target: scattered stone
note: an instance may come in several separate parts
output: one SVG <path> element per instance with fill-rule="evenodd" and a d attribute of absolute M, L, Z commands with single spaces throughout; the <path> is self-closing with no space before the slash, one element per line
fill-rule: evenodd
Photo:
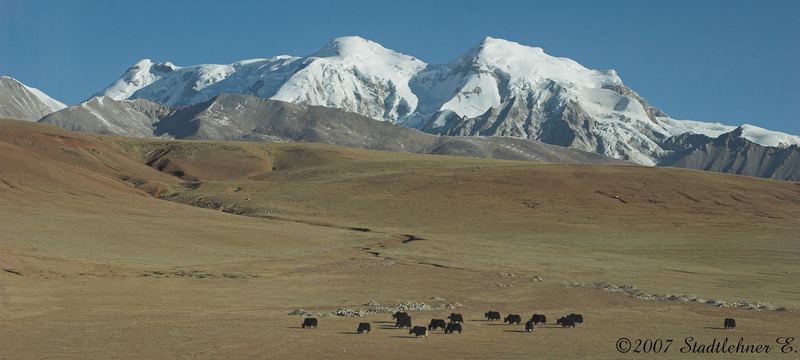
<path fill-rule="evenodd" d="M 430 300 L 435 301 L 440 301 L 440 302 L 445 300 L 446 299 L 436 296 L 434 296 L 430 298 Z"/>
<path fill-rule="evenodd" d="M 517 275 L 513 273 L 499 272 L 498 275 L 504 277 L 510 277 L 515 278 L 516 276 Z"/>
<path fill-rule="evenodd" d="M 334 311 L 319 314 L 316 316 L 331 316 L 354 317 L 360 317 L 372 314 L 380 314 L 393 313 L 399 311 L 403 312 L 426 311 L 448 309 L 455 309 L 466 305 L 457 302 L 453 303 L 439 303 L 429 304 L 421 302 L 405 302 L 390 306 L 383 306 L 374 301 L 370 301 L 361 308 L 340 308 Z M 289 313 L 289 315 L 296 316 L 314 316 L 314 314 L 301 309 L 297 309 Z"/>
<path fill-rule="evenodd" d="M 305 310 L 301 309 L 297 309 L 288 313 L 288 315 L 293 316 L 312 317 L 314 316 L 314 314 Z"/>
<path fill-rule="evenodd" d="M 696 295 L 656 294 L 651 294 L 638 290 L 635 286 L 629 285 L 614 285 L 602 281 L 589 283 L 579 282 L 565 282 L 561 285 L 565 287 L 582 288 L 600 289 L 607 292 L 623 294 L 644 301 L 670 301 L 693 302 L 702 303 L 713 306 L 727 308 L 739 308 L 749 310 L 780 311 L 778 307 L 765 302 L 752 302 L 744 299 L 734 302 L 729 302 L 724 300 L 714 299 L 705 300 Z"/>
<path fill-rule="evenodd" d="M 344 309 L 340 308 L 333 312 L 332 315 L 338 316 L 355 317 L 360 317 L 366 315 L 366 311 L 361 309 Z"/>
<path fill-rule="evenodd" d="M 529 281 L 534 282 L 542 282 L 544 281 L 542 277 L 538 275 L 537 275 L 530 277 Z"/>
<path fill-rule="evenodd" d="M 509 288 L 513 287 L 513 285 L 501 283 L 499 283 L 498 282 L 497 287 L 504 288 Z"/>

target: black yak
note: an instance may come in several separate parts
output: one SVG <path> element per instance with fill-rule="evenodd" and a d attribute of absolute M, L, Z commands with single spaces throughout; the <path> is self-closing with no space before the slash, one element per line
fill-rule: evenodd
<path fill-rule="evenodd" d="M 446 322 L 442 319 L 432 319 L 429 324 L 428 326 L 428 330 L 432 330 L 437 329 L 445 330 L 446 326 Z"/>
<path fill-rule="evenodd" d="M 318 324 L 318 320 L 315 318 L 305 318 L 301 326 L 303 328 L 316 328 Z"/>
<path fill-rule="evenodd" d="M 534 324 L 533 320 L 530 320 L 525 323 L 525 331 L 528 332 L 532 332 L 534 328 Z"/>
<path fill-rule="evenodd" d="M 451 334 L 455 332 L 456 331 L 460 334 L 462 331 L 462 325 L 457 323 L 448 323 L 445 329 L 445 334 Z"/>
<path fill-rule="evenodd" d="M 485 319 L 490 320 L 488 321 L 493 321 L 497 320 L 497 321 L 501 320 L 501 316 L 499 312 L 495 311 L 489 311 L 485 313 Z"/>
<path fill-rule="evenodd" d="M 534 324 L 546 324 L 547 320 L 545 315 L 539 314 L 533 314 L 532 318 L 530 319 L 532 320 Z"/>
<path fill-rule="evenodd" d="M 358 333 L 361 334 L 367 332 L 365 333 L 369 333 L 371 331 L 371 327 L 370 323 L 359 323 L 357 330 Z"/>
<path fill-rule="evenodd" d="M 518 326 L 522 320 L 520 315 L 516 314 L 510 314 L 505 317 L 504 322 L 509 324 L 510 325 L 514 323 L 516 323 Z"/>
<path fill-rule="evenodd" d="M 463 323 L 464 321 L 462 314 L 452 313 L 447 317 L 452 323 Z"/>
<path fill-rule="evenodd" d="M 423 326 L 416 326 L 411 329 L 410 328 L 409 334 L 413 334 L 418 337 L 421 336 L 427 336 L 427 328 Z"/>

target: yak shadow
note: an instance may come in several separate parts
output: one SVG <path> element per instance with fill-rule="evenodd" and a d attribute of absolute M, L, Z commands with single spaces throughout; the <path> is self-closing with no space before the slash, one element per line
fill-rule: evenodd
<path fill-rule="evenodd" d="M 704 327 L 704 329 L 711 330 L 729 330 L 722 327 Z"/>
<path fill-rule="evenodd" d="M 362 335 L 361 333 L 355 332 L 348 332 L 344 331 L 342 332 L 338 332 L 339 334 L 356 335 Z"/>
<path fill-rule="evenodd" d="M 504 330 L 504 332 L 508 332 L 521 333 L 527 333 L 527 331 L 521 330 Z"/>
<path fill-rule="evenodd" d="M 414 339 L 421 338 L 416 336 L 410 335 L 408 336 L 390 336 L 390 338 L 395 338 L 410 339 Z M 420 337 L 423 338 L 425 337 Z"/>

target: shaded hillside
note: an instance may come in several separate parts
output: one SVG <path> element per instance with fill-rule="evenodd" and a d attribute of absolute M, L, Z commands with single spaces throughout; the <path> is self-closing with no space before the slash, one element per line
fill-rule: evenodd
<path fill-rule="evenodd" d="M 704 170 L 776 179 L 796 181 L 800 180 L 800 148 L 796 145 L 785 147 L 770 147 L 757 144 L 741 137 L 742 128 L 737 128 L 735 131 L 723 134 L 716 138 L 698 134 L 684 134 L 670 138 L 665 143 L 665 147 L 675 152 L 660 162 L 658 166 L 668 166 L 699 169 Z"/>

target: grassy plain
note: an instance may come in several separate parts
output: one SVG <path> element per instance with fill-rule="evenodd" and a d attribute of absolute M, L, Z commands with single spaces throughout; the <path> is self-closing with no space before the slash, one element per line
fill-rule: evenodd
<path fill-rule="evenodd" d="M 53 127 L 14 121 L 0 121 L 0 308 L 0 359 L 259 358 L 398 358 L 440 356 L 463 358 L 621 358 L 614 346 L 618 337 L 675 339 L 665 358 L 696 358 L 701 356 L 678 352 L 686 336 L 707 342 L 716 337 L 772 345 L 778 336 L 798 336 L 800 297 L 800 241 L 800 184 L 680 169 L 546 164 L 369 151 L 314 144 L 223 143 L 130 139 L 74 133 Z M 319 312 L 358 307 L 371 300 L 381 303 L 456 301 L 467 319 L 464 334 L 412 339 L 406 331 L 388 328 L 389 315 L 371 315 L 365 318 L 321 317 L 318 330 L 299 330 L 301 318 L 285 315 L 296 308 Z M 706 299 L 765 301 L 788 311 L 754 311 L 675 301 L 644 301 L 602 290 L 563 287 L 564 281 L 634 285 L 647 293 L 694 294 Z M 544 326 L 527 335 L 520 327 L 481 322 L 483 312 L 491 309 L 522 314 L 545 313 L 553 321 L 559 313 L 582 312 L 587 322 L 576 330 Z M 446 316 L 449 311 L 412 312 L 415 324 Z M 374 332 L 368 335 L 352 335 L 358 322 L 372 321 Z M 736 317 L 739 327 L 734 331 L 720 330 L 723 317 Z M 775 349 L 770 354 L 738 358 L 776 358 Z"/>

